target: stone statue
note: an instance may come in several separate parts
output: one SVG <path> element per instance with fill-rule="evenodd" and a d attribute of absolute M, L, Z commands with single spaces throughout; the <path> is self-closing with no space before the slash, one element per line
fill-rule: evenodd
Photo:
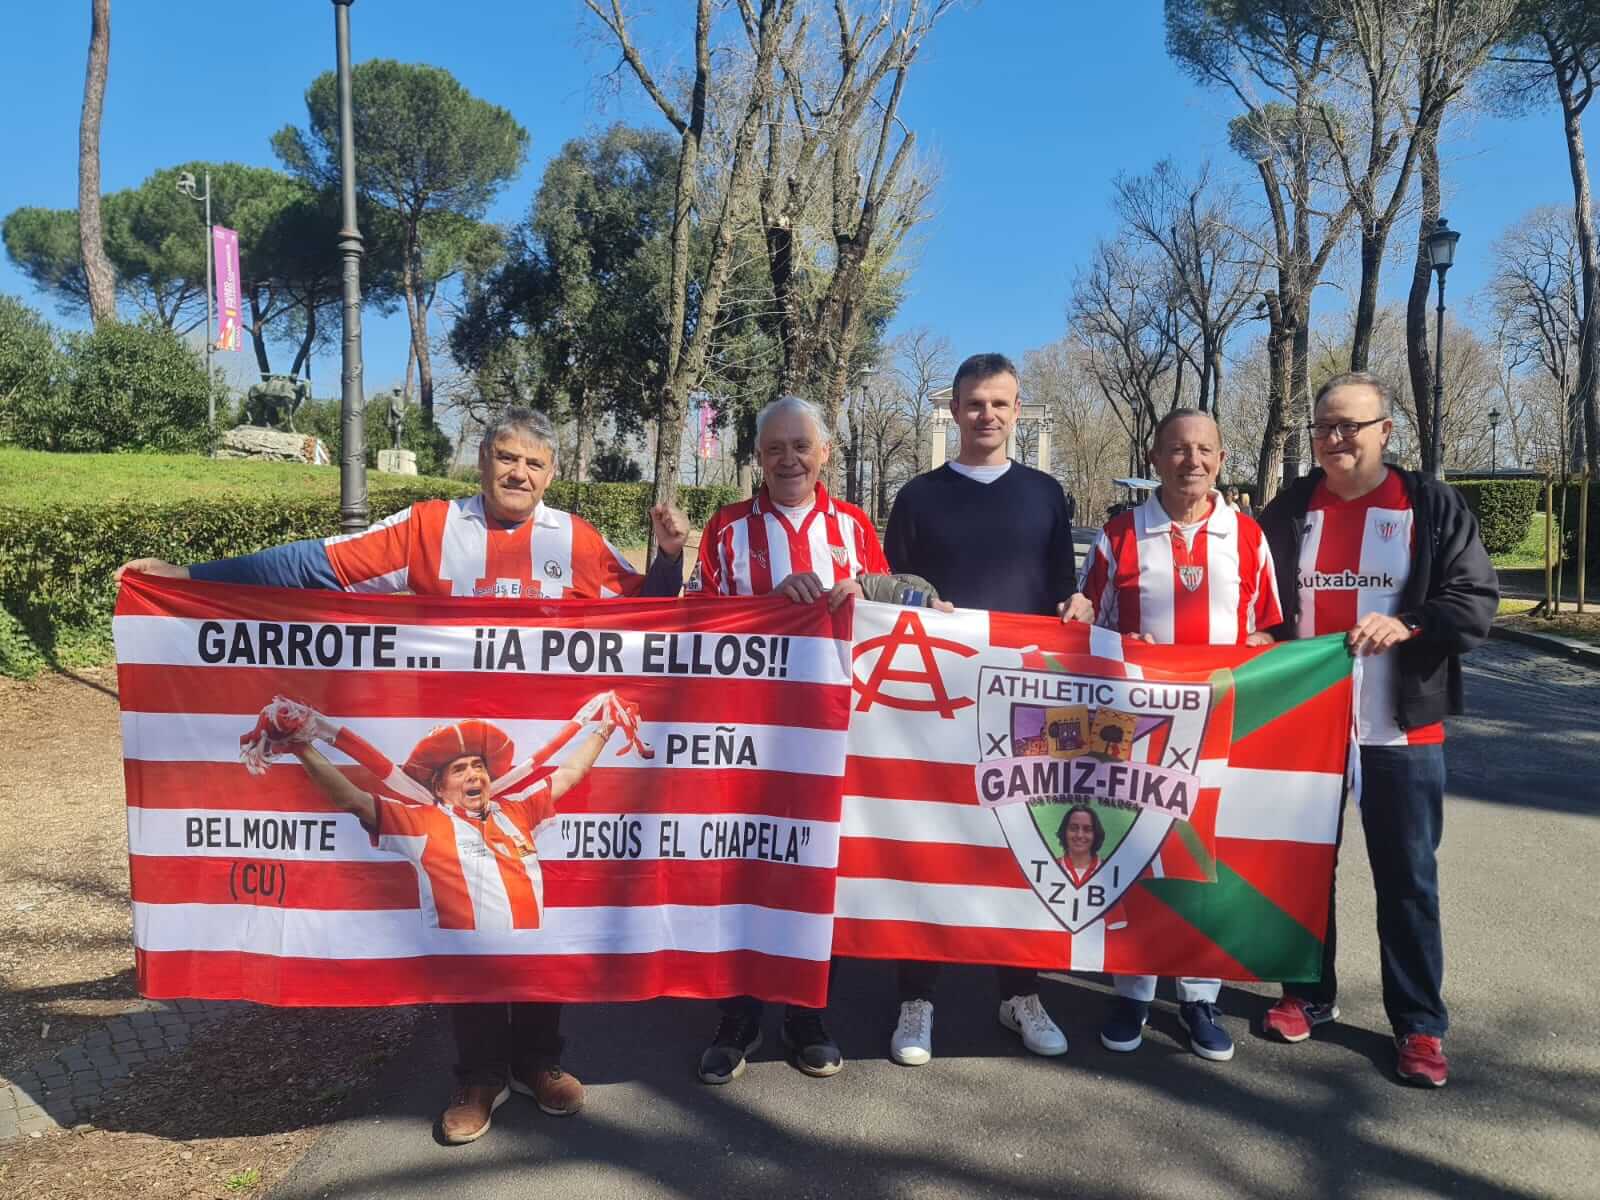
<path fill-rule="evenodd" d="M 390 396 L 390 402 L 387 419 L 391 435 L 391 445 L 393 449 L 403 449 L 402 436 L 405 424 L 406 414 L 405 396 L 400 391 L 393 391 Z"/>
<path fill-rule="evenodd" d="M 275 374 L 264 377 L 262 382 L 251 386 L 247 393 L 246 404 L 246 417 L 250 425 L 296 432 L 294 425 L 294 413 L 309 397 L 310 381 L 291 376 Z"/>

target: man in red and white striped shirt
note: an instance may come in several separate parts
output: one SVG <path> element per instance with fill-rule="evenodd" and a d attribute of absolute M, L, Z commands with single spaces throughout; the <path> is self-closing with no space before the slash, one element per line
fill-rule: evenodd
<path fill-rule="evenodd" d="M 820 472 L 829 459 L 830 444 L 816 407 L 796 397 L 783 397 L 758 415 L 757 452 L 763 467 L 764 485 L 753 499 L 721 507 L 703 530 L 697 567 L 685 590 L 710 594 L 758 596 L 776 592 L 798 602 L 811 602 L 827 591 L 834 605 L 853 589 L 833 590 L 863 575 L 888 573 L 888 564 L 870 517 L 858 507 L 831 497 L 820 482 Z"/>
<path fill-rule="evenodd" d="M 1264 631 L 1282 620 L 1272 557 L 1257 522 L 1227 505 L 1214 487 L 1226 454 L 1214 419 L 1191 409 L 1175 409 L 1156 423 L 1150 460 L 1161 486 L 1141 506 L 1117 515 L 1104 527 L 1085 563 L 1079 591 L 1063 607 L 1063 619 L 1086 621 L 1158 644 L 1199 645 L 1268 644 L 1274 639 Z M 1213 1062 L 1232 1059 L 1233 1041 L 1217 1020 L 1218 979 L 1181 978 L 1176 981 L 1180 1016 L 1196 1054 Z M 1117 1052 L 1138 1050 L 1156 983 L 1154 975 L 1115 976 L 1116 999 L 1101 1032 L 1102 1045 Z"/>
<path fill-rule="evenodd" d="M 799 397 L 785 396 L 766 406 L 756 417 L 756 447 L 765 482 L 755 498 L 722 507 L 703 530 L 698 563 L 685 592 L 732 596 L 780 594 L 797 603 L 812 603 L 826 595 L 831 609 L 861 594 L 860 575 L 888 573 L 888 564 L 872 522 L 859 507 L 831 498 L 819 479 L 832 449 L 823 418 L 817 407 Z M 762 1001 L 742 995 L 721 1001 L 722 1016 L 713 1041 L 701 1055 L 699 1077 L 705 1083 L 726 1084 L 743 1072 L 747 1056 L 760 1045 Z M 824 1010 L 788 1006 L 782 1036 L 800 1071 L 818 1077 L 832 1076 L 842 1068 L 842 1054 L 823 1025 Z"/>
<path fill-rule="evenodd" d="M 681 556 L 688 529 L 685 515 L 671 506 L 655 505 L 650 513 L 658 554 L 647 573 L 639 573 L 583 518 L 548 507 L 543 498 L 556 473 L 556 428 L 544 414 L 521 407 L 506 408 L 484 433 L 479 450 L 481 494 L 462 500 L 422 500 L 361 533 L 292 542 L 238 558 L 186 566 L 149 558 L 131 561 L 118 570 L 229 583 L 441 596 L 598 599 L 619 596 L 676 596 L 681 585 Z M 444 1139 L 454 1143 L 474 1140 L 488 1130 L 494 1108 L 507 1097 L 506 1078 L 520 1078 L 544 1111 L 557 1115 L 576 1113 L 584 1101 L 581 1083 L 559 1065 L 561 1004 L 531 1002 L 449 1005 L 457 1045 L 456 1086 L 440 1121 Z"/>

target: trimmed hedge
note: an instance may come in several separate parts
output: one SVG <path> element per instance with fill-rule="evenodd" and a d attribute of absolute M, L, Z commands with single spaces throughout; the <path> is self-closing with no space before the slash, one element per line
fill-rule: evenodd
<path fill-rule="evenodd" d="M 111 573 L 125 561 L 143 556 L 184 563 L 236 556 L 297 539 L 326 536 L 338 530 L 338 500 L 232 499 L 187 500 L 170 504 L 65 507 L 51 511 L 0 506 L 0 674 L 28 677 L 48 665 L 86 665 L 109 657 L 110 618 L 116 599 Z M 642 544 L 648 531 L 649 484 L 573 484 L 556 482 L 547 493 L 552 506 L 578 512 L 619 545 Z M 423 478 L 414 485 L 390 488 L 370 495 L 371 517 L 375 522 L 420 499 L 472 495 L 479 489 L 473 484 Z M 680 488 L 679 502 L 698 529 L 718 506 L 737 498 L 730 487 Z"/>
<path fill-rule="evenodd" d="M 1451 485 L 1459 491 L 1478 519 L 1482 540 L 1487 551 L 1492 555 L 1509 553 L 1522 543 L 1541 497 L 1542 482 L 1530 479 L 1451 480 Z"/>

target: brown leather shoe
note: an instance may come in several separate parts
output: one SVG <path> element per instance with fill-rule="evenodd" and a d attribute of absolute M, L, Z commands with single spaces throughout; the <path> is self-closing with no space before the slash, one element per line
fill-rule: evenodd
<path fill-rule="evenodd" d="M 483 1084 L 464 1084 L 458 1086 L 452 1094 L 450 1103 L 441 1116 L 441 1131 L 444 1141 L 450 1144 L 465 1144 L 476 1140 L 490 1129 L 493 1112 L 509 1098 L 509 1089 L 505 1085 Z"/>
<path fill-rule="evenodd" d="M 558 1063 L 548 1062 L 525 1068 L 512 1067 L 510 1079 L 510 1088 L 523 1095 L 533 1098 L 542 1111 L 553 1116 L 571 1116 L 581 1109 L 584 1101 L 583 1085 L 572 1075 L 564 1071 Z"/>

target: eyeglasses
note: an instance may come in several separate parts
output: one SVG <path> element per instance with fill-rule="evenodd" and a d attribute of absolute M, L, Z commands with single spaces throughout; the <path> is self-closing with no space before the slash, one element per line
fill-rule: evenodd
<path fill-rule="evenodd" d="M 1319 441 L 1327 440 L 1336 433 L 1341 441 L 1353 439 L 1361 430 L 1389 419 L 1381 417 L 1365 421 L 1356 422 L 1350 421 L 1331 423 L 1311 423 L 1305 427 L 1312 438 Z"/>

